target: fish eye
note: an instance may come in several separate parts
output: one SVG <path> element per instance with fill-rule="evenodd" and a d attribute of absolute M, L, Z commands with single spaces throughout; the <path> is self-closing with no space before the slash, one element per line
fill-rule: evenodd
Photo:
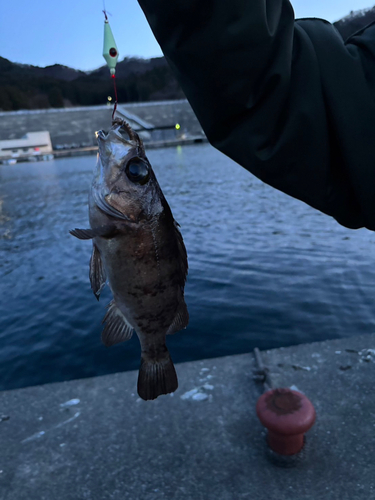
<path fill-rule="evenodd" d="M 127 165 L 126 169 L 126 173 L 128 177 L 132 182 L 141 184 L 142 185 L 146 183 L 149 179 L 150 173 L 148 165 L 144 162 L 140 160 L 132 161 Z"/>

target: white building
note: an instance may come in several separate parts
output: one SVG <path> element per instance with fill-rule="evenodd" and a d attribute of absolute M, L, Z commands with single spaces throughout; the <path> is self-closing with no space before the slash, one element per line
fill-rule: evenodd
<path fill-rule="evenodd" d="M 9 157 L 17 158 L 24 156 L 28 157 L 33 156 L 44 155 L 52 153 L 52 145 L 49 132 L 47 131 L 42 131 L 38 132 L 32 132 L 26 133 L 26 135 L 19 139 L 0 140 L 0 158 Z"/>

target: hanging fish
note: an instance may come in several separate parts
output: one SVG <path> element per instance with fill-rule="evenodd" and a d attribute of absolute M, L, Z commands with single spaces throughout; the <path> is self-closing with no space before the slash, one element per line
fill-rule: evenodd
<path fill-rule="evenodd" d="M 166 336 L 187 327 L 189 317 L 184 298 L 184 288 L 188 267 L 186 251 L 180 231 L 157 181 L 140 138 L 125 121 L 115 119 L 109 132 L 98 131 L 99 151 L 96 170 L 91 189 L 89 204 L 90 229 L 75 229 L 69 232 L 80 239 L 93 239 L 93 249 L 90 265 L 91 288 L 98 299 L 107 279 L 113 294 L 113 299 L 104 318 L 105 325 L 101 339 L 107 347 L 131 338 L 134 328 L 141 344 L 141 363 L 138 380 L 138 395 L 145 400 L 156 399 L 159 395 L 174 392 L 178 386 L 176 372 L 166 345 Z"/>

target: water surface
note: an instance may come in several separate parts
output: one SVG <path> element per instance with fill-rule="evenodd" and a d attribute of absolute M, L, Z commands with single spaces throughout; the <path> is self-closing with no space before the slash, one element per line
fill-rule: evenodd
<path fill-rule="evenodd" d="M 180 223 L 189 258 L 189 274 L 186 289 L 186 299 L 191 319 L 188 329 L 168 337 L 168 345 L 175 362 L 249 352 L 256 346 L 263 349 L 374 332 L 375 313 L 373 285 L 375 276 L 374 255 L 375 234 L 364 229 L 354 231 L 341 227 L 332 219 L 265 185 L 209 145 L 198 145 L 149 151 L 148 156 L 176 219 Z M 101 322 L 111 295 L 106 288 L 98 304 L 91 291 L 87 274 L 92 242 L 78 240 L 69 235 L 69 228 L 88 226 L 87 195 L 95 160 L 93 156 L 0 167 L 0 390 L 104 374 L 138 368 L 140 355 L 139 343 L 135 335 L 129 342 L 106 349 L 100 342 Z"/>

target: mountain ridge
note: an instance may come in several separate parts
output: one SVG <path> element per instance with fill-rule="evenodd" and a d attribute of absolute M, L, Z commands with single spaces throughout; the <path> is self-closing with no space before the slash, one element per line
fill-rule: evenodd
<path fill-rule="evenodd" d="M 42 67 L 12 62 L 0 56 L 0 110 L 37 109 L 106 104 L 109 95 L 114 99 L 113 83 L 109 76 L 108 69 L 106 65 L 90 71 L 82 71 L 58 64 Z M 182 99 L 184 95 L 164 57 L 146 59 L 134 57 L 126 57 L 118 63 L 116 69 L 116 78 L 118 94 L 118 100 L 123 103 L 156 100 Z M 357 31 L 375 21 L 375 7 L 356 11 L 352 11 L 346 16 L 333 24 L 344 40 Z"/>

